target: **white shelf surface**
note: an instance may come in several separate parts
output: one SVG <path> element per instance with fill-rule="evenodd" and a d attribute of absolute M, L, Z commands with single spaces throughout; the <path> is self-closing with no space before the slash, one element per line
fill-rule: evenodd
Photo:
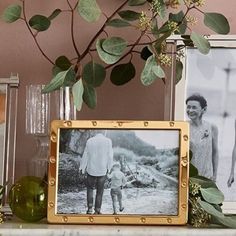
<path fill-rule="evenodd" d="M 107 236 L 105 235 L 114 236 L 178 236 L 201 236 L 205 235 L 210 236 L 236 236 L 236 230 L 231 229 L 213 228 L 197 229 L 185 226 L 121 226 L 113 225 L 115 226 L 97 225 L 76 225 L 48 224 L 44 221 L 37 223 L 27 223 L 19 221 L 13 220 L 9 220 L 0 225 L 0 235 L 3 236 L 68 236 Z"/>

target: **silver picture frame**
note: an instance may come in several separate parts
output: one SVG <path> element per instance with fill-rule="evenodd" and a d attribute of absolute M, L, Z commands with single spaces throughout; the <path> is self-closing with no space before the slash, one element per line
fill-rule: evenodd
<path fill-rule="evenodd" d="M 191 120 L 187 117 L 186 110 L 186 99 L 193 94 L 199 94 L 205 98 L 207 102 L 207 106 L 206 111 L 203 116 L 203 119 L 208 122 L 217 127 L 218 133 L 218 152 L 219 154 L 218 169 L 216 177 L 216 183 L 225 196 L 225 200 L 223 204 L 222 208 L 225 213 L 236 213 L 236 181 L 232 182 L 229 187 L 228 182 L 232 167 L 233 159 L 233 149 L 236 148 L 236 115 L 234 107 L 236 100 L 236 80 L 234 79 L 236 76 L 236 35 L 214 35 L 210 36 L 206 36 L 210 42 L 211 48 L 209 55 L 202 55 L 195 47 L 189 46 L 185 46 L 181 36 L 174 38 L 177 48 L 181 48 L 177 54 L 181 55 L 180 59 L 183 64 L 183 70 L 182 79 L 175 85 L 175 100 L 174 105 L 175 109 L 174 120 Z M 236 170 L 234 170 L 234 177 L 236 177 Z M 190 136 L 190 144 L 191 142 L 191 134 Z"/>
<path fill-rule="evenodd" d="M 18 95 L 19 79 L 18 74 L 13 74 L 13 72 L 9 78 L 0 78 L 0 93 L 1 111 L 1 115 L 0 146 L 0 185 L 5 186 L 4 194 L 2 200 L 2 208 L 1 210 L 7 214 L 7 213 L 11 214 L 11 211 L 7 203 L 7 197 L 9 190 L 14 183 L 15 179 L 15 174 L 16 138 L 17 115 Z"/>

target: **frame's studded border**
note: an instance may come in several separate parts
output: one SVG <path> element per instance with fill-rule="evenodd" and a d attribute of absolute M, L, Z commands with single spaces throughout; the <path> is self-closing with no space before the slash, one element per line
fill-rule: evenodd
<path fill-rule="evenodd" d="M 119 121 L 111 120 L 107 121 L 91 120 L 65 121 L 61 120 L 54 120 L 51 125 L 51 142 L 49 162 L 48 185 L 48 223 L 79 224 L 115 224 L 152 225 L 182 225 L 187 223 L 188 207 L 188 201 L 189 157 L 189 126 L 187 122 L 161 121 Z M 180 149 L 179 162 L 179 184 L 178 207 L 179 211 L 177 216 L 149 215 L 121 215 L 117 216 L 109 215 L 94 215 L 92 216 L 84 214 L 57 214 L 56 209 L 57 205 L 56 201 L 57 197 L 58 161 L 59 145 L 60 129 L 64 129 L 66 128 L 71 129 L 75 128 L 88 129 L 128 129 L 133 130 L 137 129 L 162 130 L 179 130 L 179 145 Z"/>

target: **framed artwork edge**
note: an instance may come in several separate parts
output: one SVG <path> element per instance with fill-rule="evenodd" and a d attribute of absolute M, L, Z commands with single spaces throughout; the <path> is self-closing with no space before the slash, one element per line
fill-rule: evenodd
<path fill-rule="evenodd" d="M 127 225 L 183 225 L 187 223 L 188 209 L 188 187 L 189 155 L 189 126 L 187 122 L 151 121 L 134 121 L 112 120 L 54 120 L 51 125 L 51 132 L 50 137 L 51 141 L 49 162 L 48 181 L 48 212 L 47 219 L 49 223 L 76 224 L 91 224 L 89 225 L 100 224 Z M 179 168 L 178 183 L 178 215 L 135 215 L 137 214 L 116 215 L 104 214 L 100 215 L 92 214 L 94 215 L 84 214 L 60 214 L 56 212 L 57 202 L 58 176 L 59 148 L 60 132 L 61 129 L 109 129 L 120 130 L 118 129 L 138 130 L 179 130 L 179 148 L 180 148 L 178 164 Z"/>
<path fill-rule="evenodd" d="M 193 47 L 185 46 L 183 49 L 184 57 L 180 59 L 184 66 L 183 69 L 182 79 L 176 84 L 175 89 L 174 115 L 174 120 L 177 121 L 181 120 L 185 120 L 185 111 L 186 87 L 187 68 L 186 64 L 187 62 L 186 60 L 188 55 L 187 53 L 187 49 L 190 48 L 195 48 L 197 47 Z M 207 38 L 210 43 L 212 49 L 213 48 L 222 48 L 236 49 L 236 35 L 206 35 L 205 37 Z M 222 209 L 224 213 L 229 214 L 235 214 L 236 212 L 236 201 L 224 201 L 223 204 Z M 172 36 L 169 40 L 175 41 L 177 46 L 180 45 L 184 46 L 183 39 L 181 36 Z"/>
<path fill-rule="evenodd" d="M 15 174 L 16 142 L 17 142 L 16 137 L 17 119 L 18 97 L 18 93 L 19 83 L 20 83 L 18 74 L 11 73 L 11 75 L 7 78 L 0 78 L 0 86 L 3 87 L 4 85 L 4 95 L 5 99 L 4 104 L 4 111 L 0 110 L 4 115 L 4 121 L 1 125 L 5 126 L 1 128 L 1 134 L 0 141 L 1 139 L 0 148 L 0 179 L 0 184 L 6 187 L 2 197 L 2 206 L 1 210 L 8 215 L 12 213 L 8 203 L 8 194 L 9 190 L 15 181 Z"/>

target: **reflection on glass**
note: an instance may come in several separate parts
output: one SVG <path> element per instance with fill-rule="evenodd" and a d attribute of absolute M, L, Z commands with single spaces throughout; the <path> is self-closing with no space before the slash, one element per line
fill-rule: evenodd
<path fill-rule="evenodd" d="M 48 94 L 42 94 L 42 90 L 45 85 L 27 85 L 26 88 L 26 133 L 31 135 L 35 138 L 37 145 L 37 153 L 31 159 L 29 166 L 28 174 L 40 177 L 44 177 L 47 172 L 48 153 L 49 139 L 48 137 L 49 133 L 50 121 L 54 119 L 66 119 L 64 120 L 76 119 L 76 110 L 73 104 L 72 99 L 71 92 L 69 87 L 62 88 L 54 93 Z M 52 104 L 52 106 L 49 105 Z"/>
<path fill-rule="evenodd" d="M 6 85 L 0 85 L 0 163 L 1 169 L 4 165 L 4 158 L 5 142 L 5 138 L 6 120 Z M 2 171 L 1 176 L 1 183 L 3 183 L 4 174 Z"/>
<path fill-rule="evenodd" d="M 31 135 L 35 138 L 37 145 L 37 151 L 35 155 L 31 159 L 29 165 L 29 174 L 35 176 L 44 177 L 47 172 L 48 148 L 49 119 L 50 117 L 49 112 L 50 94 L 42 94 L 42 90 L 44 85 L 30 85 L 26 87 L 26 133 Z"/>

